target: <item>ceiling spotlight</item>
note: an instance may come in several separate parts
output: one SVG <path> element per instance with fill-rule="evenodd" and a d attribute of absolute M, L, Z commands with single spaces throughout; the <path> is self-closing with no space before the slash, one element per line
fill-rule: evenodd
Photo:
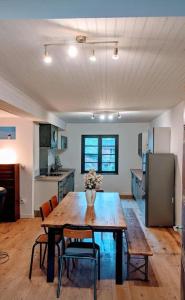
<path fill-rule="evenodd" d="M 68 50 L 68 54 L 71 58 L 75 58 L 77 56 L 78 52 L 77 48 L 74 46 L 70 46 Z"/>
<path fill-rule="evenodd" d="M 52 58 L 48 53 L 46 45 L 44 48 L 45 48 L 44 53 L 43 61 L 47 64 L 50 64 L 52 62 Z"/>
<path fill-rule="evenodd" d="M 118 47 L 116 46 L 114 49 L 114 50 L 113 54 L 112 59 L 117 60 L 119 59 L 118 51 Z"/>
<path fill-rule="evenodd" d="M 121 119 L 121 115 L 118 111 L 117 118 L 120 119 Z"/>
<path fill-rule="evenodd" d="M 94 112 L 91 117 L 92 120 L 96 119 L 95 118 Z"/>
<path fill-rule="evenodd" d="M 100 120 L 105 120 L 105 116 L 106 115 L 102 114 L 99 116 Z"/>
<path fill-rule="evenodd" d="M 108 114 L 108 119 L 111 120 L 113 120 L 113 115 L 111 113 L 109 116 Z"/>
<path fill-rule="evenodd" d="M 90 61 L 92 62 L 96 62 L 95 50 L 93 48 L 92 54 L 89 58 Z"/>

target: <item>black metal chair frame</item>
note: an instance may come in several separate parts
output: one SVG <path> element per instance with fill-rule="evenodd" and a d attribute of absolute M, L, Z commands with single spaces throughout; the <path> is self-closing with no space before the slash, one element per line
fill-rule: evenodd
<path fill-rule="evenodd" d="M 59 258 L 58 267 L 58 281 L 57 294 L 57 298 L 59 298 L 60 294 L 60 290 L 62 286 L 62 279 L 63 263 L 63 259 L 65 263 L 69 261 L 69 259 L 88 259 L 94 262 L 94 300 L 98 299 L 97 298 L 96 288 L 97 274 L 97 265 L 98 267 L 98 280 L 100 280 L 100 246 L 95 243 L 94 232 L 92 227 L 88 225 L 82 226 L 67 224 L 65 224 L 62 228 L 62 254 Z M 92 231 L 92 242 L 77 241 L 69 243 L 66 248 L 65 246 L 64 235 L 64 229 L 78 230 L 82 231 L 83 230 L 88 230 Z M 92 255 L 84 255 L 79 253 L 72 255 L 74 254 L 66 254 L 66 249 L 69 249 L 67 248 L 72 248 L 76 249 L 81 248 L 88 249 L 92 249 L 93 251 Z M 68 268 L 67 269 L 67 274 L 68 272 Z M 68 262 L 67 265 L 68 266 Z"/>
<path fill-rule="evenodd" d="M 33 246 L 32 245 L 32 250 L 30 266 L 29 275 L 29 279 L 31 279 L 32 273 L 33 260 L 34 256 L 35 247 L 38 245 L 40 245 L 40 260 L 39 258 L 40 269 L 43 269 L 44 265 L 45 258 L 48 244 L 48 233 L 45 227 L 44 228 L 45 233 L 38 236 Z M 58 251 L 58 258 L 60 255 L 60 249 L 59 242 L 54 243 L 56 244 Z M 42 237 L 42 236 L 46 238 L 47 241 L 45 242 L 41 242 L 40 243 L 39 238 Z M 40 206 L 40 212 L 42 220 L 43 222 L 44 218 L 43 212 Z M 44 249 L 44 253 L 42 258 L 42 245 L 45 245 Z"/>
<path fill-rule="evenodd" d="M 44 268 L 44 264 L 46 253 L 47 248 L 48 244 L 48 240 L 47 242 L 39 242 L 39 238 L 42 236 L 46 236 L 47 238 L 47 234 L 42 234 L 38 236 L 32 248 L 31 260 L 30 265 L 29 275 L 29 279 L 31 279 L 32 274 L 32 270 L 34 254 L 35 247 L 38 245 L 40 245 L 40 268 L 42 269 Z M 60 248 L 59 243 L 61 242 L 56 242 L 56 244 L 58 251 L 58 258 L 60 255 Z M 42 258 L 42 245 L 45 245 L 44 249 L 44 253 Z"/>

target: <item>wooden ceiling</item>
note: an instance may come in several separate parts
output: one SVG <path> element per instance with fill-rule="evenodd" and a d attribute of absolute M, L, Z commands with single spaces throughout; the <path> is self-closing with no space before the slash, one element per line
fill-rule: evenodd
<path fill-rule="evenodd" d="M 21 90 L 43 105 L 43 107 L 55 112 L 89 112 L 97 110 L 116 110 L 120 111 L 129 110 L 133 111 L 162 110 L 167 109 L 185 99 L 185 17 L 159 17 L 154 18 L 129 18 L 95 19 L 49 20 L 0 20 L 0 75 Z M 66 41 L 74 41 L 76 34 L 85 34 L 90 39 L 119 39 L 119 61 L 112 60 L 112 45 L 102 45 L 95 48 L 97 59 L 96 63 L 91 63 L 88 58 L 92 48 L 80 45 L 78 56 L 74 59 L 69 58 L 67 52 L 68 46 L 50 48 L 50 53 L 53 57 L 53 62 L 50 66 L 43 64 L 43 43 Z"/>

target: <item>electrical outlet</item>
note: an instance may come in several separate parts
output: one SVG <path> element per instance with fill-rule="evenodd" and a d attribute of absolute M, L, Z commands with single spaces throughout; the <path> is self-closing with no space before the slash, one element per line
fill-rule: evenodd
<path fill-rule="evenodd" d="M 20 204 L 25 204 L 25 203 L 24 199 L 20 199 Z"/>

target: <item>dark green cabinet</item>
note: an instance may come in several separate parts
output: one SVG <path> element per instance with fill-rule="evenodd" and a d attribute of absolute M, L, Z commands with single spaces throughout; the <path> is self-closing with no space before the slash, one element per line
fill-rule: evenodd
<path fill-rule="evenodd" d="M 56 126 L 49 124 L 40 124 L 39 132 L 40 142 L 40 147 L 46 147 L 54 149 L 57 149 L 58 145 L 58 130 Z"/>
<path fill-rule="evenodd" d="M 144 188 L 144 178 L 142 178 L 142 180 L 139 179 L 134 172 L 131 171 L 131 188 L 132 194 L 134 198 L 137 202 L 139 208 L 141 212 L 141 215 L 143 223 L 145 223 L 145 205 Z"/>
<path fill-rule="evenodd" d="M 139 180 L 137 176 L 136 177 L 134 173 L 131 173 L 132 175 L 131 174 L 132 178 L 131 183 L 132 195 L 133 195 L 135 200 L 140 199 L 138 198 L 142 198 L 143 191 L 142 188 L 142 181 Z"/>
<path fill-rule="evenodd" d="M 70 173 L 67 177 L 62 180 L 58 182 L 58 198 L 60 202 L 69 192 L 74 191 L 74 173 Z"/>
<path fill-rule="evenodd" d="M 67 148 L 67 137 L 65 136 L 61 136 L 61 150 L 66 150 Z"/>

